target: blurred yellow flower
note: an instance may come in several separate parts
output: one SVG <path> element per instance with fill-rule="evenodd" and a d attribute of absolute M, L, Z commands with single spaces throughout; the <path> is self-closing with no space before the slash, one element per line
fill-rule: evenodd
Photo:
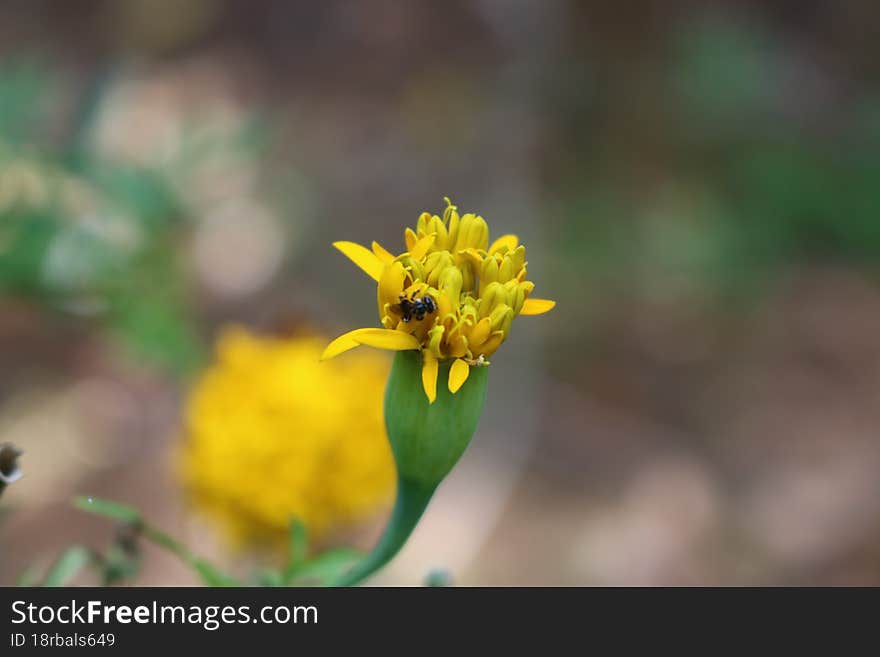
<path fill-rule="evenodd" d="M 382 396 L 389 363 L 376 353 L 358 354 L 359 358 L 343 359 L 329 367 L 318 362 L 326 341 L 315 335 L 286 338 L 258 337 L 238 327 L 225 330 L 216 344 L 216 362 L 205 372 L 192 391 L 187 404 L 181 474 L 195 507 L 220 523 L 235 544 L 276 544 L 285 538 L 292 518 L 301 519 L 313 537 L 349 527 L 374 515 L 392 501 L 395 485 L 395 470 L 383 423 Z"/>

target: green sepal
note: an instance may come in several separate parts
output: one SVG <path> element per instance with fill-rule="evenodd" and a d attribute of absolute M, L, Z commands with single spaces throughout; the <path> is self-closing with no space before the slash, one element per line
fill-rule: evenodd
<path fill-rule="evenodd" d="M 430 404 L 423 389 L 421 380 L 422 358 L 420 351 L 401 351 L 395 357 L 386 388 L 385 401 L 385 418 L 387 430 L 400 478 L 425 489 L 434 489 L 454 467 L 467 447 L 477 427 L 485 403 L 488 377 L 488 367 L 471 367 L 469 377 L 455 395 L 449 391 L 447 383 L 453 360 L 441 361 L 439 365 L 436 400 Z"/>

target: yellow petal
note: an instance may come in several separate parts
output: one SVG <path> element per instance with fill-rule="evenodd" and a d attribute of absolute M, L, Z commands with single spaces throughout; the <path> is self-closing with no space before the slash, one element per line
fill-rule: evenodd
<path fill-rule="evenodd" d="M 371 346 L 376 348 L 396 351 L 420 349 L 420 344 L 417 338 L 410 334 L 405 332 L 391 329 L 369 328 L 365 328 L 354 331 L 349 334 L 353 340 L 360 344 Z"/>
<path fill-rule="evenodd" d="M 555 307 L 556 302 L 548 299 L 528 298 L 525 301 L 520 312 L 521 315 L 539 315 L 548 312 Z"/>
<path fill-rule="evenodd" d="M 438 373 L 438 362 L 435 356 L 429 350 L 425 350 L 422 372 L 422 378 L 423 388 L 428 399 L 432 405 L 436 399 L 436 392 Z"/>
<path fill-rule="evenodd" d="M 333 242 L 333 246 L 343 253 L 374 280 L 378 281 L 382 273 L 383 267 L 383 263 L 373 252 L 358 244 L 346 241 Z"/>
<path fill-rule="evenodd" d="M 331 342 L 325 349 L 320 359 L 321 361 L 333 358 L 338 355 L 356 347 L 361 344 L 353 338 L 353 334 L 356 334 L 360 329 L 356 329 L 340 336 Z"/>
<path fill-rule="evenodd" d="M 428 250 L 433 244 L 437 235 L 432 233 L 422 238 L 411 247 L 409 251 L 412 258 L 416 260 L 421 260 L 426 254 Z"/>
<path fill-rule="evenodd" d="M 461 387 L 467 379 L 469 375 L 469 366 L 464 360 L 458 359 L 453 362 L 450 371 L 448 381 L 448 387 L 451 393 L 455 394 Z"/>
<path fill-rule="evenodd" d="M 500 237 L 493 242 L 488 249 L 488 253 L 491 255 L 498 251 L 503 247 L 507 247 L 507 251 L 510 252 L 514 251 L 517 247 L 519 240 L 517 235 L 512 234 L 508 234 Z"/>
<path fill-rule="evenodd" d="M 405 332 L 391 329 L 375 328 L 361 328 L 346 333 L 332 341 L 325 349 L 320 360 L 327 360 L 356 347 L 360 345 L 365 345 L 377 348 L 395 351 L 420 349 L 420 344 L 417 338 Z"/>
<path fill-rule="evenodd" d="M 394 256 L 377 242 L 373 241 L 371 246 L 373 252 L 380 261 L 384 264 L 390 264 L 394 260 Z"/>

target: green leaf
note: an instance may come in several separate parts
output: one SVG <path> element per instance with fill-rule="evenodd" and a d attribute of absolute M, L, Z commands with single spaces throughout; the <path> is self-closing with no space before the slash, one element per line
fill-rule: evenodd
<path fill-rule="evenodd" d="M 103 585 L 108 586 L 127 580 L 131 581 L 139 575 L 141 564 L 141 556 L 139 551 L 133 551 L 117 542 L 108 549 L 101 564 Z"/>
<path fill-rule="evenodd" d="M 325 585 L 336 579 L 344 572 L 364 557 L 360 551 L 349 548 L 340 548 L 325 552 L 302 564 L 286 577 L 286 585 Z"/>
<path fill-rule="evenodd" d="M 202 558 L 192 553 L 188 547 L 176 539 L 149 524 L 144 523 L 142 530 L 144 537 L 156 544 L 172 552 L 189 565 L 198 575 L 204 584 L 213 587 L 229 587 L 240 586 L 239 582 Z"/>
<path fill-rule="evenodd" d="M 79 546 L 72 546 L 65 551 L 57 560 L 50 569 L 43 580 L 42 585 L 46 587 L 53 587 L 66 586 L 73 580 L 83 567 L 87 566 L 92 560 L 92 553 L 86 548 Z"/>
<path fill-rule="evenodd" d="M 198 575 L 204 584 L 214 587 L 240 586 L 239 582 L 200 557 L 193 554 L 186 545 L 164 532 L 145 522 L 140 512 L 132 507 L 103 499 L 91 497 L 76 497 L 74 501 L 74 506 L 79 509 L 107 517 L 128 524 L 137 526 L 143 537 L 157 545 L 173 553 L 190 566 Z"/>
<path fill-rule="evenodd" d="M 142 517 L 140 512 L 135 508 L 115 502 L 89 496 L 81 496 L 75 498 L 73 503 L 75 507 L 81 510 L 100 515 L 122 522 L 129 524 L 138 524 L 142 522 Z"/>
<path fill-rule="evenodd" d="M 200 558 L 194 557 L 190 561 L 190 563 L 201 579 L 206 586 L 217 587 L 236 587 L 242 585 L 237 580 L 224 573 L 209 563 Z"/>

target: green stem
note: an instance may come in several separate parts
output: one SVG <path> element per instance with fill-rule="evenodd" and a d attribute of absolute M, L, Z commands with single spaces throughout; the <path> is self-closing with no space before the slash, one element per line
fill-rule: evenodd
<path fill-rule="evenodd" d="M 436 487 L 428 487 L 399 478 L 395 505 L 390 519 L 382 536 L 374 549 L 350 570 L 342 575 L 333 585 L 338 586 L 355 586 L 386 565 L 399 551 L 406 542 L 426 509 Z"/>
<path fill-rule="evenodd" d="M 398 487 L 396 503 L 390 520 L 376 547 L 350 570 L 332 584 L 339 586 L 352 586 L 361 582 L 387 564 L 405 544 L 424 512 L 436 488 L 455 465 L 468 445 L 476 429 L 486 397 L 487 367 L 472 367 L 468 379 L 457 393 L 451 393 L 447 383 L 452 363 L 450 359 L 440 364 L 435 402 L 431 403 L 424 392 L 422 382 L 423 355 L 416 351 L 400 351 L 395 357 L 386 387 L 385 402 L 385 418 L 388 436 L 398 471 Z"/>

